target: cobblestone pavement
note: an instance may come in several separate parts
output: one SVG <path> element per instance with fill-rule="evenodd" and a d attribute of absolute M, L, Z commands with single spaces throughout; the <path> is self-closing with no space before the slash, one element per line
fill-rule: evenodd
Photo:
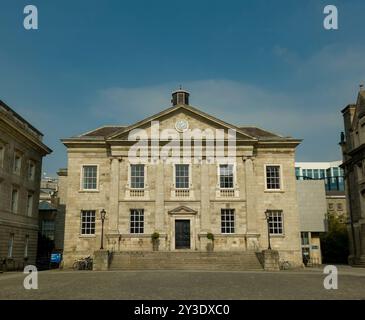
<path fill-rule="evenodd" d="M 324 277 L 323 268 L 310 269 L 295 271 L 269 272 L 260 271 L 254 272 L 235 272 L 169 271 L 117 271 L 101 272 L 79 271 L 61 271 L 57 270 L 39 272 L 39 290 L 25 290 L 23 286 L 24 274 L 20 273 L 8 273 L 0 274 L 0 299 L 159 299 L 209 299 L 339 299 L 365 299 L 365 269 L 357 269 L 349 267 L 339 267 L 338 290 L 325 290 L 323 284 Z"/>

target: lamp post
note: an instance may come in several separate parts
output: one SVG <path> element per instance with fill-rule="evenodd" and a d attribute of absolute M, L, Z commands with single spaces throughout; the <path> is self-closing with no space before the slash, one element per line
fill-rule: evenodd
<path fill-rule="evenodd" d="M 270 214 L 269 210 L 266 210 L 265 213 L 265 215 L 267 223 L 268 239 L 268 250 L 271 250 L 270 232 Z"/>
<path fill-rule="evenodd" d="M 102 226 L 101 235 L 101 243 L 100 250 L 101 250 L 105 249 L 103 247 L 104 229 L 104 222 L 106 214 L 106 212 L 103 208 L 100 213 L 101 217 Z"/>

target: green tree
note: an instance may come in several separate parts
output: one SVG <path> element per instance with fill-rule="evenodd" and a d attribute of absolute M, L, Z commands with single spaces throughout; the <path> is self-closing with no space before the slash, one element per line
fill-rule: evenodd
<path fill-rule="evenodd" d="M 335 215 L 327 214 L 328 228 L 328 232 L 321 235 L 321 246 L 323 259 L 323 263 L 343 263 L 347 264 L 347 260 L 349 253 L 349 249 L 348 234 L 346 225 L 343 223 L 341 218 Z"/>

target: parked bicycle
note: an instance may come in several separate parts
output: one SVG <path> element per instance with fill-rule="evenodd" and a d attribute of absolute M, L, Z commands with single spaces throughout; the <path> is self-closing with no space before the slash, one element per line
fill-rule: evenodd
<path fill-rule="evenodd" d="M 291 265 L 289 261 L 283 260 L 279 262 L 280 270 L 287 270 L 291 268 Z"/>
<path fill-rule="evenodd" d="M 88 257 L 81 259 L 75 261 L 73 265 L 73 269 L 76 270 L 92 270 L 93 266 L 93 260 L 89 255 Z"/>

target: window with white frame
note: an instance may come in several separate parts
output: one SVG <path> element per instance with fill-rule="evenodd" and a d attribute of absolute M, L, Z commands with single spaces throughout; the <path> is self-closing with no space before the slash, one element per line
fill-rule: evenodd
<path fill-rule="evenodd" d="M 13 257 L 13 253 L 14 239 L 14 233 L 11 233 L 9 237 L 8 244 L 8 258 L 12 258 Z"/>
<path fill-rule="evenodd" d="M 234 175 L 233 166 L 234 165 L 230 164 L 219 165 L 220 184 L 220 188 L 223 189 L 232 189 L 234 186 Z"/>
<path fill-rule="evenodd" d="M 130 233 L 135 234 L 143 234 L 144 232 L 144 210 L 142 209 L 131 209 L 130 214 Z"/>
<path fill-rule="evenodd" d="M 84 235 L 94 235 L 95 233 L 95 225 L 96 211 L 94 210 L 84 210 L 82 211 L 81 212 L 81 234 Z"/>
<path fill-rule="evenodd" d="M 44 237 L 50 240 L 54 240 L 55 236 L 55 221 L 53 220 L 42 220 L 41 233 Z"/>
<path fill-rule="evenodd" d="M 27 216 L 31 217 L 33 212 L 33 200 L 34 198 L 32 193 L 28 193 L 27 198 L 27 205 L 26 210 Z"/>
<path fill-rule="evenodd" d="M 85 190 L 97 190 L 97 171 L 98 167 L 95 165 L 84 165 L 82 171 L 83 175 L 82 176 L 82 189 Z"/>
<path fill-rule="evenodd" d="M 189 175 L 189 165 L 187 164 L 176 164 L 175 167 L 175 187 L 178 189 L 188 189 L 189 187 L 189 180 L 190 182 Z"/>
<path fill-rule="evenodd" d="M 143 189 L 145 185 L 145 166 L 142 164 L 135 164 L 131 165 L 131 188 L 136 189 Z"/>
<path fill-rule="evenodd" d="M 25 238 L 24 254 L 24 258 L 28 258 L 28 254 L 29 240 L 29 235 L 26 235 Z"/>
<path fill-rule="evenodd" d="M 35 177 L 35 162 L 31 160 L 29 160 L 28 165 L 28 180 L 33 181 L 34 181 Z"/>
<path fill-rule="evenodd" d="M 268 211 L 269 221 L 269 231 L 271 235 L 282 235 L 283 233 L 283 214 L 281 210 L 270 210 Z"/>
<path fill-rule="evenodd" d="M 270 165 L 266 166 L 266 189 L 271 190 L 280 190 L 281 188 L 280 166 L 276 165 Z"/>
<path fill-rule="evenodd" d="M 11 200 L 11 210 L 13 213 L 17 213 L 18 209 L 18 193 L 19 195 L 18 189 L 14 188 L 12 189 Z"/>
<path fill-rule="evenodd" d="M 21 170 L 21 166 L 22 158 L 20 152 L 15 151 L 14 155 L 13 172 L 17 174 L 20 174 Z"/>
<path fill-rule="evenodd" d="M 230 234 L 235 233 L 235 210 L 233 209 L 221 209 L 221 233 L 224 234 Z"/>

